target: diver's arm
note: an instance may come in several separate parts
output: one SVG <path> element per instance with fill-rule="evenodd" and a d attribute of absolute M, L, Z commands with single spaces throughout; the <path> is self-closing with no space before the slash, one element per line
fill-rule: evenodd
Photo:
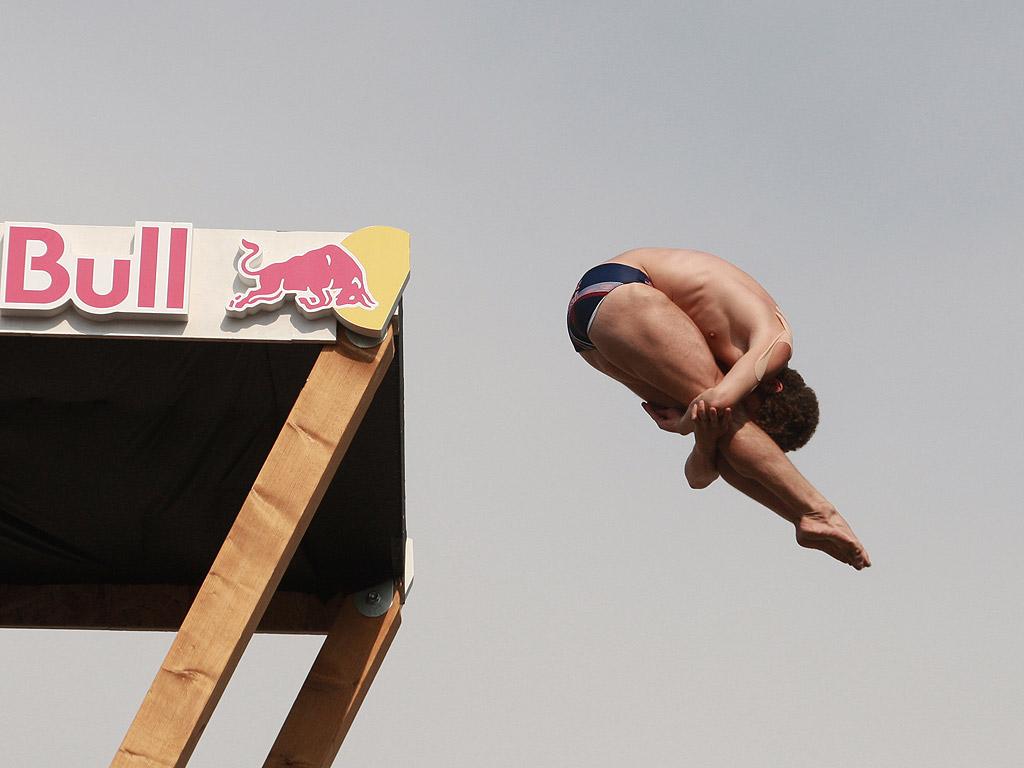
<path fill-rule="evenodd" d="M 698 489 L 706 488 L 720 476 L 717 467 L 717 443 L 719 438 L 728 431 L 731 415 L 731 409 L 727 408 L 721 412 L 702 401 L 690 408 L 689 415 L 694 426 L 695 444 L 685 463 L 684 473 L 691 488 Z"/>

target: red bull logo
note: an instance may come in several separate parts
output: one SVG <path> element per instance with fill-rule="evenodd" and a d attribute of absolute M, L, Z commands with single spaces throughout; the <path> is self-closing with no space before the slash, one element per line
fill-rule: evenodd
<path fill-rule="evenodd" d="M 393 323 L 409 274 L 410 234 L 393 227 L 374 225 L 351 232 L 194 229 L 190 223 L 148 221 L 120 227 L 0 222 L 0 334 L 99 335 L 115 337 L 151 337 L 326 342 L 336 340 L 339 324 L 350 334 L 383 340 Z M 267 315 L 284 307 L 279 317 Z"/>
<path fill-rule="evenodd" d="M 285 260 L 260 266 L 263 256 L 260 245 L 242 238 L 237 270 L 240 279 L 251 288 L 234 296 L 227 305 L 227 314 L 234 317 L 242 317 L 255 312 L 279 309 L 288 297 L 292 298 L 299 309 L 308 317 L 315 317 L 327 312 L 349 307 L 360 307 L 370 311 L 379 306 L 370 291 L 363 265 L 350 251 L 341 245 L 332 243 L 292 256 Z"/>

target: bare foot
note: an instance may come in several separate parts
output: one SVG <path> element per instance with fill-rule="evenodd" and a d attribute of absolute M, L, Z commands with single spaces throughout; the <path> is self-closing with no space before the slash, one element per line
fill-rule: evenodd
<path fill-rule="evenodd" d="M 813 513 L 800 518 L 796 525 L 796 538 L 799 545 L 808 548 L 820 550 L 840 561 L 860 570 L 871 565 L 868 555 L 848 524 L 834 509 L 830 514 Z"/>

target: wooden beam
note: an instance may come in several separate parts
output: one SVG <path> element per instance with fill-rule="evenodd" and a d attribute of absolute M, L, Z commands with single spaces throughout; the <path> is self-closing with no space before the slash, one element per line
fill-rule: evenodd
<path fill-rule="evenodd" d="M 262 768 L 330 768 L 367 692 L 400 625 L 400 593 L 396 589 L 391 607 L 385 615 L 370 619 L 358 612 L 350 596 L 345 602 Z"/>
<path fill-rule="evenodd" d="M 181 768 L 186 764 L 340 462 L 394 354 L 393 333 L 378 348 L 361 350 L 342 338 L 335 345 L 324 348 L 229 533 L 113 761 L 111 768 Z"/>

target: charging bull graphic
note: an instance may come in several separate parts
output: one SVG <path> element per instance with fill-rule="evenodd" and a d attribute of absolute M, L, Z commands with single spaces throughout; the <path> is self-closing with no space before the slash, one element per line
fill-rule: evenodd
<path fill-rule="evenodd" d="M 347 307 L 361 307 L 371 311 L 378 306 L 367 285 L 366 272 L 361 262 L 346 247 L 331 243 L 279 262 L 258 266 L 263 257 L 260 246 L 242 238 L 237 272 L 240 278 L 252 288 L 232 298 L 227 307 L 228 316 L 241 317 L 258 311 L 279 309 L 290 294 L 303 314 L 311 317 L 336 309 Z"/>

